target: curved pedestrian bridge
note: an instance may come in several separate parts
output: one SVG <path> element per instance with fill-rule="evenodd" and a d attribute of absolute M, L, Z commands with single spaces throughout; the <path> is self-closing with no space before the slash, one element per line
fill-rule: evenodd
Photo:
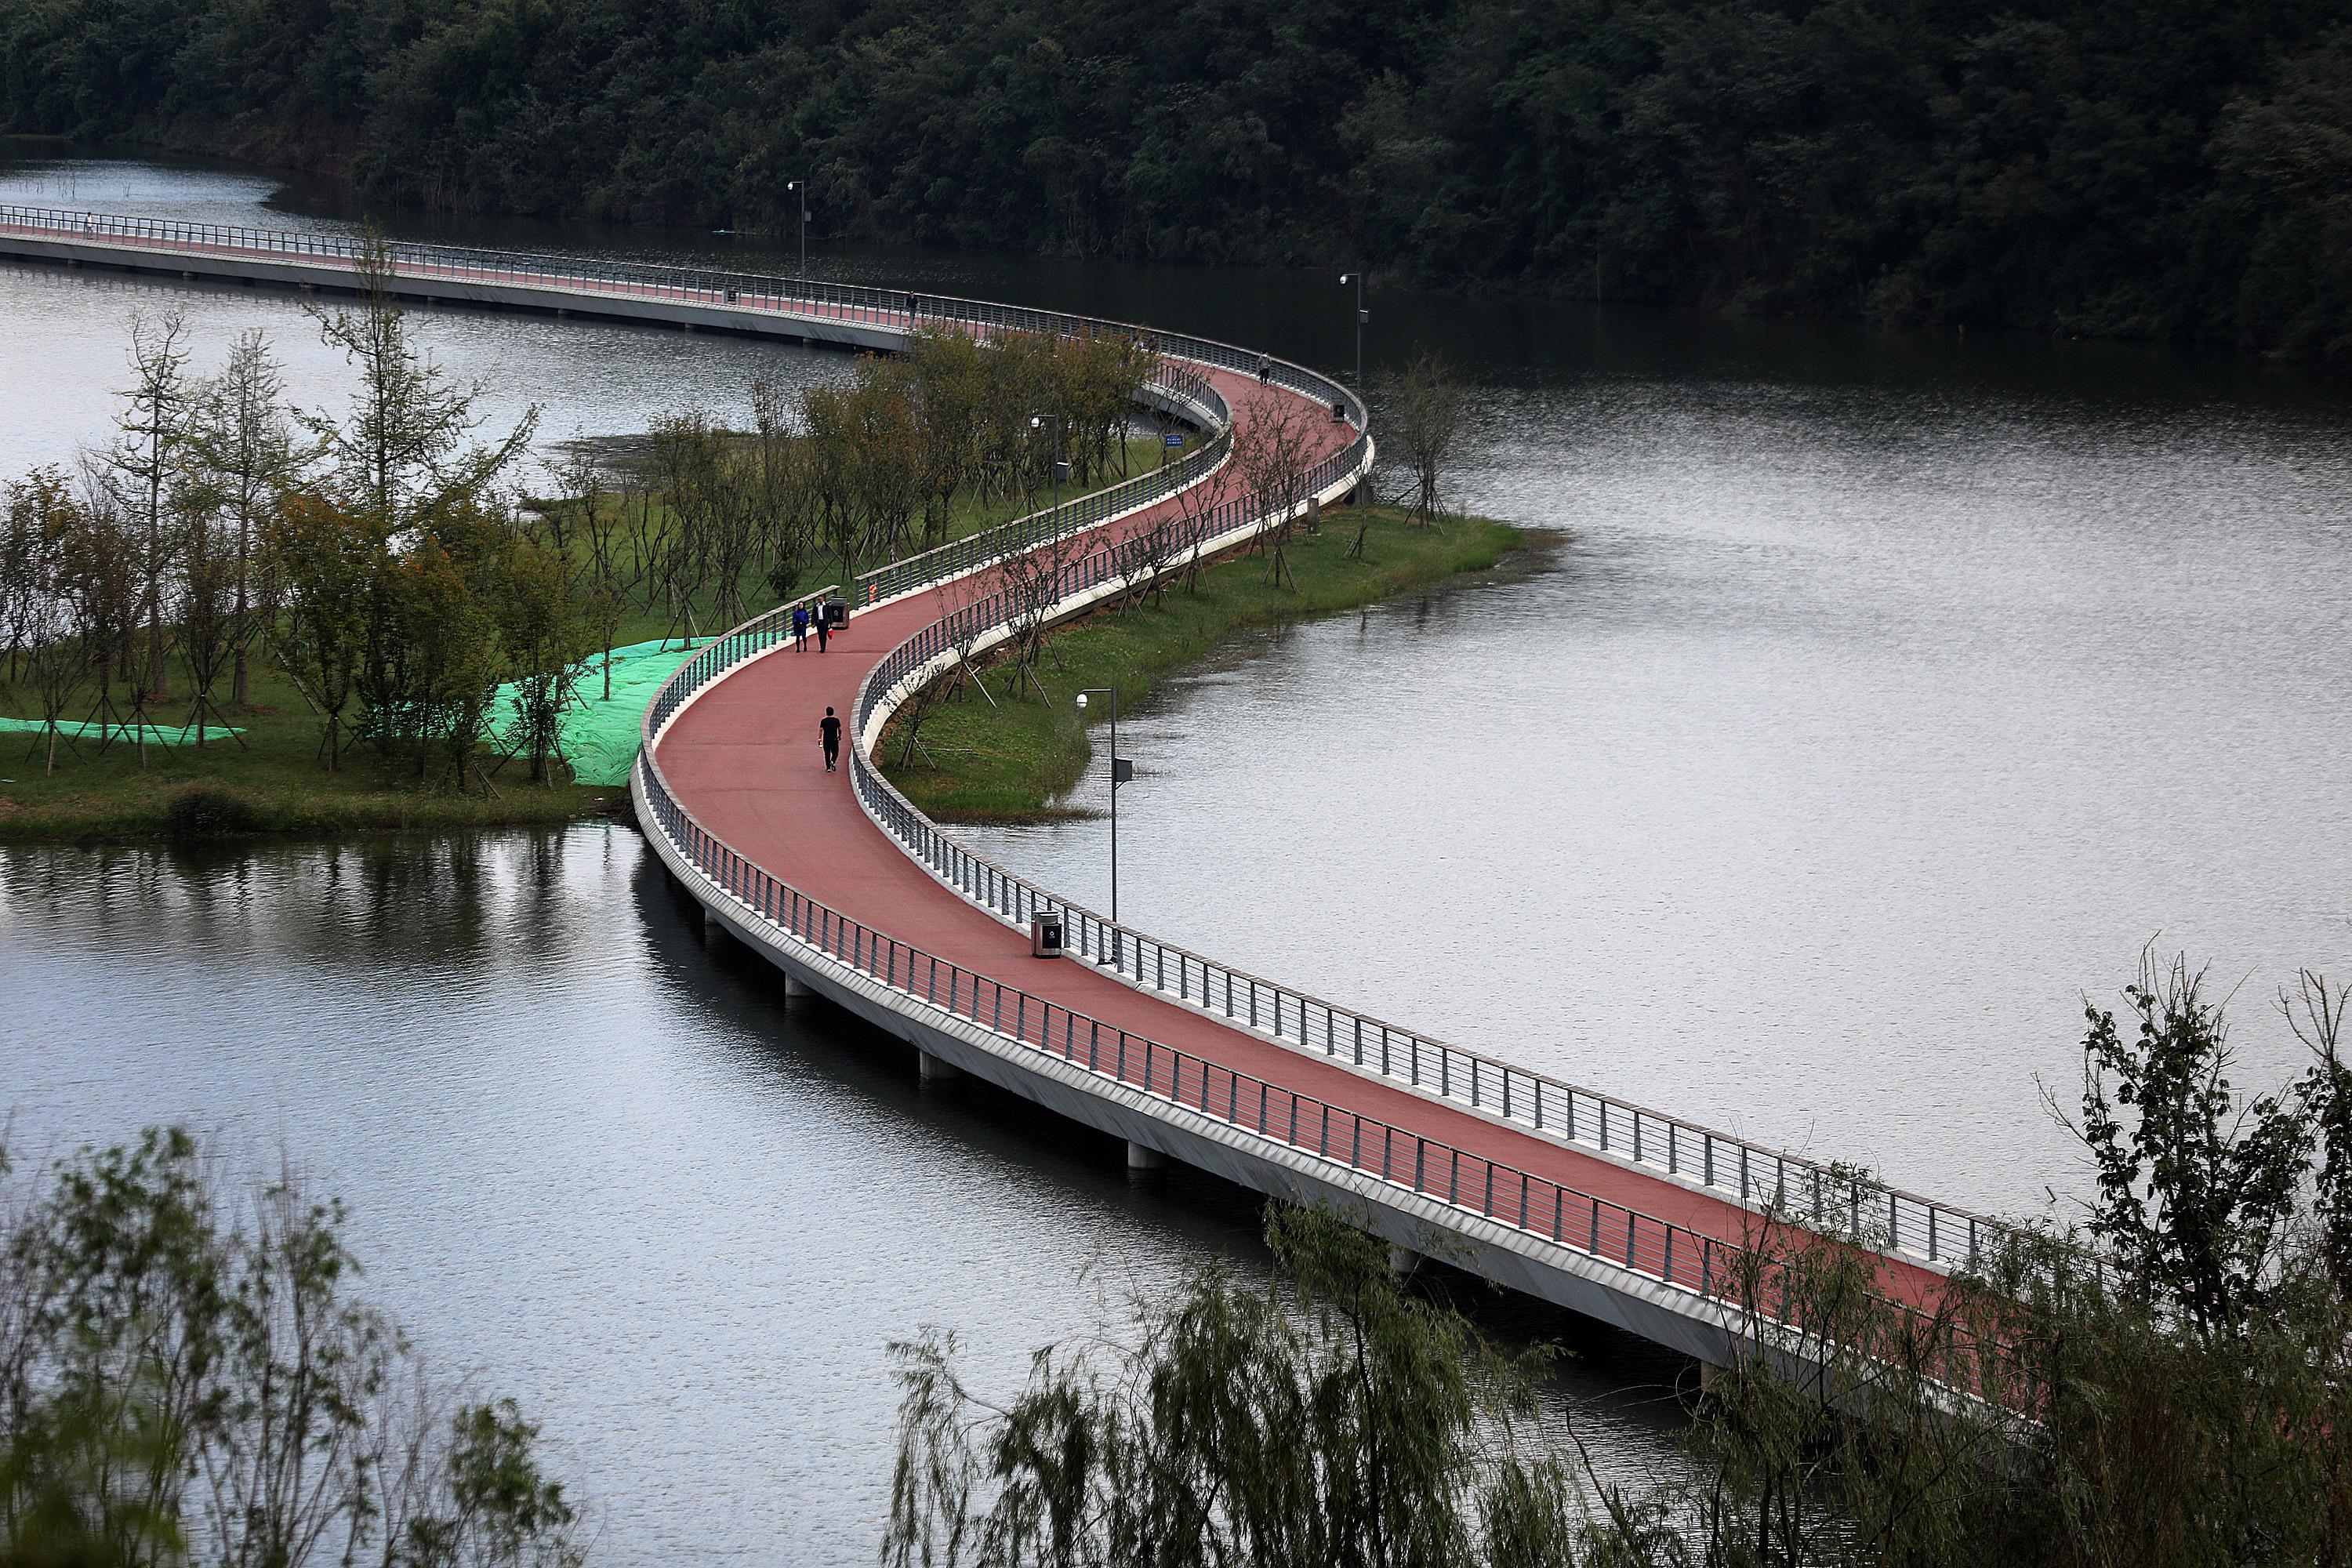
<path fill-rule="evenodd" d="M 678 670 L 648 707 L 631 787 L 649 843 L 709 920 L 782 970 L 792 991 L 818 993 L 914 1046 L 928 1075 L 971 1073 L 1125 1142 L 1131 1163 L 1178 1159 L 1264 1193 L 1345 1207 L 1404 1253 L 1432 1254 L 1717 1365 L 1730 1362 L 1776 1307 L 1747 1260 L 1769 1213 L 1805 1215 L 1819 1231 L 1876 1252 L 1879 1287 L 1900 1311 L 1935 1305 L 1946 1273 L 1996 1237 L 1992 1221 L 1432 1039 L 1119 926 L 976 855 L 911 807 L 869 759 L 896 704 L 953 664 L 1005 640 L 1023 617 L 1061 619 L 1135 588 L 1139 578 L 1251 544 L 1269 519 L 1341 500 L 1368 478 L 1374 451 L 1364 406 L 1351 391 L 1312 372 L 1232 346 L 1111 322 L 959 300 L 780 279 L 405 245 L 389 247 L 398 293 L 661 321 L 887 350 L 915 329 L 1118 333 L 1147 342 L 1158 357 L 1142 401 L 1209 434 L 1181 463 L 773 609 L 711 644 Z M 0 206 L 0 254 L 314 287 L 351 287 L 359 256 L 351 239 Z M 1231 452 L 1278 423 L 1304 440 L 1276 494 L 1244 493 Z M 847 600 L 851 618 L 824 650 L 792 640 L 791 613 L 830 592 Z M 848 721 L 848 765 L 827 773 L 817 747 L 817 719 L 829 705 Z M 1066 955 L 1033 956 L 1030 921 L 1050 912 L 1065 926 Z M 1977 1380 L 1955 1365 L 1947 1379 L 1965 1393 Z"/>

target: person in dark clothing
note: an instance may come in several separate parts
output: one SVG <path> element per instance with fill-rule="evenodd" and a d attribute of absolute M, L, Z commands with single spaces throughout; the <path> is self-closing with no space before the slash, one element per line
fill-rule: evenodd
<path fill-rule="evenodd" d="M 1273 366 L 1270 356 L 1262 355 L 1258 366 L 1257 379 L 1262 385 L 1269 384 Z"/>
<path fill-rule="evenodd" d="M 828 706 L 820 725 L 821 737 L 826 772 L 835 771 L 839 750 L 841 724 L 833 707 Z"/>
<path fill-rule="evenodd" d="M 829 634 L 829 618 L 824 612 L 824 606 L 821 605 L 816 607 L 814 616 L 817 643 L 820 653 L 826 651 Z"/>
<path fill-rule="evenodd" d="M 810 617 L 806 606 L 796 606 L 793 612 L 792 623 L 794 646 L 797 650 L 804 651 Z"/>

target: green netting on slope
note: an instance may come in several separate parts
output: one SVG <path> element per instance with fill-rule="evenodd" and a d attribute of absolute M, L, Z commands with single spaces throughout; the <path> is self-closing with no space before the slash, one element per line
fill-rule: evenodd
<path fill-rule="evenodd" d="M 663 682 L 694 653 L 694 647 L 675 638 L 631 645 L 612 650 L 611 698 L 606 700 L 603 656 L 594 656 L 577 666 L 577 705 L 565 712 L 562 723 L 562 747 L 579 784 L 599 785 L 625 784 L 638 749 L 642 717 Z M 508 684 L 498 689 L 492 711 L 500 722 L 511 722 L 516 688 Z"/>
<path fill-rule="evenodd" d="M 625 784 L 637 751 L 642 716 L 664 680 L 690 657 L 695 648 L 674 638 L 632 645 L 613 650 L 611 699 L 605 700 L 602 657 L 593 657 L 578 666 L 577 705 L 563 716 L 562 746 L 579 783 L 600 785 Z M 93 740 L 110 728 L 119 743 L 136 744 L 136 730 L 143 727 L 148 745 L 194 744 L 195 731 L 167 725 L 100 725 L 95 722 L 59 721 L 61 735 Z M 492 722 L 502 729 L 513 721 L 515 689 L 510 683 L 496 689 Z M 37 733 L 47 728 L 39 720 L 0 718 L 0 732 Z M 242 731 L 215 726 L 203 728 L 206 742 L 224 741 Z"/>
<path fill-rule="evenodd" d="M 197 736 L 194 727 L 149 724 L 138 726 L 124 724 L 105 725 L 91 721 L 60 721 L 58 727 L 61 736 L 81 739 L 99 739 L 110 732 L 121 743 L 137 744 L 142 729 L 146 744 L 168 746 L 196 743 Z M 42 721 L 0 717 L 0 732 L 43 732 L 47 727 Z M 242 732 L 239 729 L 204 725 L 203 737 L 207 742 L 226 740 Z"/>

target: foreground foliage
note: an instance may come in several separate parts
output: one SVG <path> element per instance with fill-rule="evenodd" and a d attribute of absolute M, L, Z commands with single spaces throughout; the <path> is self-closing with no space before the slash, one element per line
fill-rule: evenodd
<path fill-rule="evenodd" d="M 10 1189 L 0 1224 L 0 1562 L 15 1568 L 159 1568 L 180 1563 L 290 1567 L 369 1562 L 393 1568 L 567 1568 L 583 1561 L 572 1503 L 540 1467 L 533 1427 L 510 1399 L 486 1399 L 433 1374 L 394 1323 L 353 1293 L 359 1267 L 343 1241 L 341 1205 L 311 1197 L 290 1174 L 252 1185 L 227 1180 L 183 1130 L 150 1131 L 136 1146 L 85 1152 Z"/>
<path fill-rule="evenodd" d="M 1870 1228 L 1801 1209 L 1761 1215 L 1730 1281 L 1748 1326 L 1697 1404 L 1682 1465 L 1646 1483 L 1603 1482 L 1542 1391 L 1546 1346 L 1507 1355 L 1461 1316 L 1390 1279 L 1383 1249 L 1334 1215 L 1269 1209 L 1273 1274 L 1250 1284 L 1222 1265 L 1199 1269 L 1172 1299 L 1145 1302 L 1112 1343 L 1040 1351 L 1025 1391 L 994 1405 L 960 1381 L 952 1341 L 935 1334 L 901 1348 L 901 1447 L 884 1555 L 897 1564 L 1094 1565 L 1223 1563 L 1583 1564 L 1595 1568 L 2217 1568 L 2352 1563 L 2352 1100 L 2339 1051 L 2347 994 L 2311 973 L 2279 1002 L 2314 1061 L 2294 1084 L 2249 1100 L 2233 1088 L 2227 1020 L 2187 965 L 2148 963 L 2126 994 L 2130 1026 L 2090 1007 L 2079 1130 L 2098 1185 L 2081 1235 L 2025 1233 L 1987 1254 L 1938 1300 L 1907 1311 L 1890 1305 Z"/>

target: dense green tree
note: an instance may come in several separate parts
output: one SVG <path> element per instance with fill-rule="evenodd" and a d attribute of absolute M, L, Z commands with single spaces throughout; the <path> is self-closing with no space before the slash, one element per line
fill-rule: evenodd
<path fill-rule="evenodd" d="M 2220 341 L 2332 359 L 2352 352 L 2352 26 L 2315 0 L 2028 0 L 1997 8 L 1881 0 L 1305 0 L 1276 7 L 1112 0 L 672 7 L 640 0 L 421 0 L 356 7 L 307 0 L 24 0 L 0 17 L 0 129 L 125 135 L 347 173 L 371 202 L 783 229 L 794 178 L 811 180 L 818 229 L 840 237 L 1168 258 L 1322 260 L 1339 249 L 1391 274 L 1446 285 L 1509 285 L 1612 299 Z"/>

